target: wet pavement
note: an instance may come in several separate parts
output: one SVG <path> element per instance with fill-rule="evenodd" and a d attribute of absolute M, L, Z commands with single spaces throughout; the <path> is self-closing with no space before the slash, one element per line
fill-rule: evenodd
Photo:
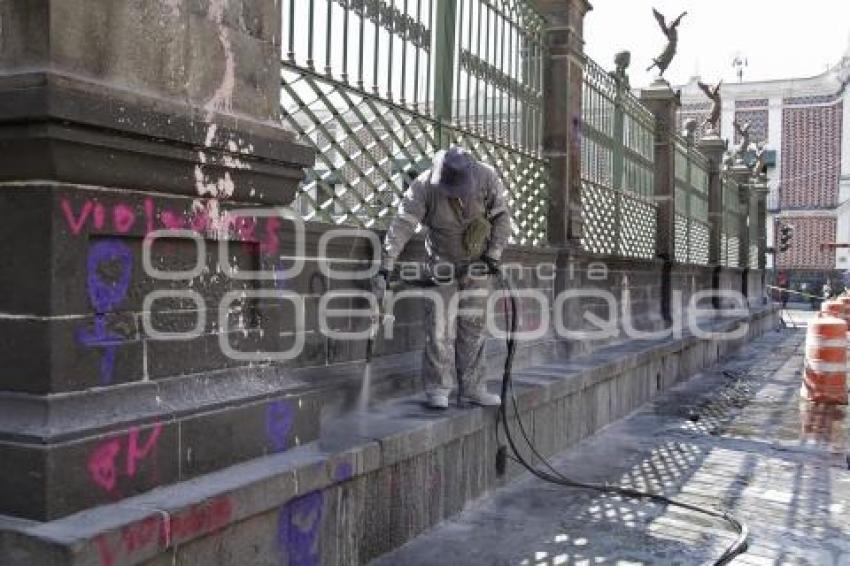
<path fill-rule="evenodd" d="M 750 550 L 732 563 L 743 565 L 779 564 L 850 565 L 850 428 L 844 407 L 816 407 L 800 401 L 799 392 L 805 328 L 795 327 L 767 334 L 721 365 L 692 378 L 625 419 L 609 427 L 552 461 L 561 473 L 585 482 L 605 482 L 661 493 L 686 502 L 727 510 L 750 526 Z M 381 566 L 500 564 L 536 565 L 585 564 L 711 564 L 735 538 L 725 522 L 667 506 L 549 484 L 526 476 L 468 508 L 464 513 L 373 563 Z M 802 326 L 811 315 L 791 312 L 797 324 Z"/>

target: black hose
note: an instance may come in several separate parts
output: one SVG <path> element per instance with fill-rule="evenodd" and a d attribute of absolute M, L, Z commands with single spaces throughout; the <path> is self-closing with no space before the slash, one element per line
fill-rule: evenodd
<path fill-rule="evenodd" d="M 568 478 L 558 471 L 554 467 L 536 448 L 526 431 L 519 413 L 515 394 L 513 389 L 512 370 L 516 347 L 515 336 L 517 329 L 517 304 L 511 285 L 501 273 L 497 273 L 497 278 L 506 294 L 505 314 L 509 321 L 506 343 L 507 351 L 501 388 L 501 403 L 499 411 L 506 439 L 514 455 L 513 459 L 533 475 L 546 482 L 568 487 L 584 489 L 636 499 L 650 500 L 655 502 L 680 508 L 726 521 L 739 536 L 713 564 L 719 566 L 728 564 L 737 556 L 746 552 L 749 533 L 748 527 L 729 513 L 678 501 L 663 495 L 644 492 L 634 489 L 609 485 L 586 483 Z M 519 431 L 532 452 L 545 466 L 551 473 L 540 469 L 531 464 L 522 456 L 512 436 L 508 421 L 507 401 L 510 396 Z"/>

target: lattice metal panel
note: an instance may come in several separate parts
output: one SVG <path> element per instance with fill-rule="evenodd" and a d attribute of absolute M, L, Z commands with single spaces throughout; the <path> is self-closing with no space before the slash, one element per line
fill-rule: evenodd
<path fill-rule="evenodd" d="M 689 248 L 688 244 L 689 238 L 689 222 L 687 216 L 680 214 L 675 214 L 674 251 L 675 261 L 682 263 L 688 263 L 689 257 Z"/>
<path fill-rule="evenodd" d="M 429 165 L 435 144 L 433 122 L 401 107 L 361 93 L 310 74 L 285 68 L 283 85 L 284 117 L 294 129 L 300 132 L 300 140 L 313 146 L 317 153 L 316 165 L 308 170 L 293 207 L 306 219 L 371 228 L 384 227 L 410 181 Z"/>
<path fill-rule="evenodd" d="M 655 120 L 650 111 L 642 106 L 627 88 L 621 87 L 606 71 L 590 60 L 586 61 L 582 98 L 582 210 L 584 231 L 581 245 L 590 252 L 641 258 L 651 258 L 655 256 L 657 206 L 654 202 L 654 150 Z"/>
<path fill-rule="evenodd" d="M 689 231 L 689 259 L 691 263 L 699 265 L 707 265 L 709 261 L 710 228 L 708 224 L 700 222 L 696 220 L 691 220 Z"/>
<path fill-rule="evenodd" d="M 729 236 L 724 232 L 722 232 L 720 240 L 721 240 L 720 247 L 720 264 L 724 266 L 728 266 L 728 246 Z"/>
<path fill-rule="evenodd" d="M 727 267 L 745 267 L 739 263 L 741 262 L 739 244 L 741 235 L 740 232 L 742 225 L 742 214 L 747 214 L 743 211 L 739 198 L 739 191 L 738 186 L 731 178 L 727 177 L 723 179 L 722 191 L 723 203 L 723 213 L 722 218 L 723 226 L 722 230 L 727 235 L 726 244 L 726 259 L 722 264 Z"/>
<path fill-rule="evenodd" d="M 588 182 L 583 182 L 581 195 L 582 213 L 585 222 L 582 237 L 582 247 L 588 251 L 598 254 L 615 254 L 618 247 L 617 229 L 618 223 L 618 200 L 616 192 Z"/>
<path fill-rule="evenodd" d="M 708 263 L 709 248 L 708 221 L 708 182 L 707 163 L 704 157 L 692 147 L 686 139 L 675 135 L 675 208 L 677 215 L 677 222 L 674 245 L 676 262 L 704 265 Z"/>
<path fill-rule="evenodd" d="M 621 218 L 620 227 L 620 247 L 617 254 L 627 257 L 649 259 L 655 257 L 655 241 L 657 228 L 656 209 L 655 205 L 644 201 L 627 194 L 620 194 L 620 201 Z"/>
<path fill-rule="evenodd" d="M 751 244 L 749 248 L 749 269 L 759 269 L 758 245 Z"/>
<path fill-rule="evenodd" d="M 305 219 L 370 228 L 386 227 L 410 181 L 430 166 L 433 153 L 452 142 L 462 144 L 497 170 L 511 196 L 515 243 L 538 244 L 546 240 L 549 174 L 548 161 L 542 157 L 544 21 L 527 0 L 465 0 L 455 5 L 427 0 L 282 0 L 284 53 L 281 100 L 284 120 L 318 153 L 315 165 L 308 169 L 294 205 Z M 438 21 L 453 21 L 440 32 L 454 40 L 438 41 Z M 453 41 L 455 57 L 443 52 Z"/>
<path fill-rule="evenodd" d="M 728 247 L 727 254 L 727 267 L 740 267 L 740 240 L 737 235 L 728 237 L 727 242 Z"/>

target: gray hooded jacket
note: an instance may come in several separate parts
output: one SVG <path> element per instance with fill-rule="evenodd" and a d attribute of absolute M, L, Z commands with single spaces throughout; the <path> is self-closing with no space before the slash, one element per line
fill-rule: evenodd
<path fill-rule="evenodd" d="M 476 161 L 472 166 L 472 190 L 470 195 L 462 200 L 463 216 L 459 216 L 449 199 L 438 186 L 440 173 L 441 153 L 437 153 L 431 170 L 424 172 L 410 185 L 388 230 L 383 249 L 382 267 L 391 271 L 396 260 L 420 223 L 426 228 L 426 248 L 433 263 L 447 262 L 457 264 L 479 260 L 466 255 L 463 244 L 463 235 L 475 216 L 481 214 L 492 223 L 492 230 L 484 254 L 499 261 L 512 231 L 506 191 L 492 167 Z"/>

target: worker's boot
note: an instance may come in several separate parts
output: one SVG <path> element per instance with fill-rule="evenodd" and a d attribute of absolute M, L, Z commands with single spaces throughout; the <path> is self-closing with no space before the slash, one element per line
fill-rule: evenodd
<path fill-rule="evenodd" d="M 499 395 L 487 392 L 485 387 L 482 385 L 470 391 L 464 391 L 460 398 L 461 403 L 469 403 L 482 406 L 497 406 L 501 405 L 501 398 Z"/>

